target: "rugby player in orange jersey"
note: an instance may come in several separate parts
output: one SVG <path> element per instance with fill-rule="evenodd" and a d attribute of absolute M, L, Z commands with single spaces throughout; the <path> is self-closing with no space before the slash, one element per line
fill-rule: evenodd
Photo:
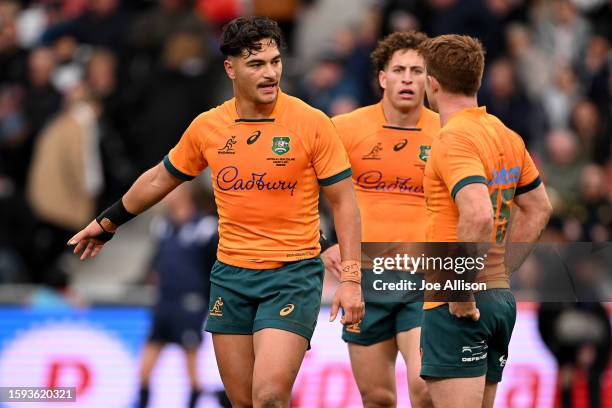
<path fill-rule="evenodd" d="M 516 318 L 515 300 L 509 288 L 509 276 L 529 252 L 506 257 L 504 243 L 528 243 L 528 250 L 537 241 L 546 225 L 552 209 L 538 172 L 521 138 L 483 107 L 478 107 L 476 95 L 480 85 L 484 67 L 484 52 L 479 41 L 468 36 L 444 35 L 426 41 L 421 48 L 427 68 L 426 92 L 432 108 L 439 112 L 442 128 L 433 141 L 430 157 L 426 166 L 424 185 L 428 213 L 427 240 L 433 242 L 492 243 L 484 269 L 475 275 L 475 281 L 486 284 L 486 290 L 455 292 L 459 297 L 441 300 L 463 300 L 448 302 L 426 302 L 421 333 L 422 362 L 421 375 L 425 377 L 435 408 L 493 408 L 496 390 L 508 357 L 508 346 Z"/>
<path fill-rule="evenodd" d="M 192 179 L 210 165 L 219 218 L 218 260 L 211 273 L 211 293 L 206 330 L 213 333 L 213 344 L 222 380 L 233 407 L 289 407 L 292 387 L 311 338 L 319 312 L 324 268 L 320 258 L 318 201 L 320 186 L 331 204 L 342 256 L 341 284 L 334 297 L 330 320 L 334 320 L 339 309 L 343 309 L 342 324 L 352 324 L 361 321 L 364 313 L 360 281 L 360 217 L 351 180 L 351 169 L 346 153 L 331 121 L 323 113 L 279 90 L 282 68 L 280 49 L 281 35 L 277 23 L 265 17 L 240 17 L 224 26 L 221 41 L 225 70 L 232 82 L 235 98 L 198 116 L 189 126 L 178 143 L 159 165 L 144 173 L 121 199 L 68 241 L 76 253 L 83 251 L 81 259 L 97 255 L 119 226 L 156 203 L 184 181 Z"/>
<path fill-rule="evenodd" d="M 377 104 L 361 108 L 347 114 L 336 116 L 333 120 L 349 156 L 362 220 L 362 242 L 425 242 L 426 209 L 423 191 L 423 174 L 433 136 L 440 130 L 439 115 L 423 106 L 426 75 L 424 61 L 417 48 L 426 38 L 425 34 L 413 32 L 396 32 L 380 41 L 371 56 L 383 95 Z M 422 292 L 400 299 L 374 294 L 366 297 L 366 314 L 360 325 L 344 326 L 342 338 L 347 342 L 353 371 L 365 407 L 395 407 L 397 399 L 395 365 L 399 350 L 408 367 L 408 382 L 411 405 L 418 408 L 432 406 L 425 382 L 420 376 L 420 329 L 422 317 Z M 329 270 L 334 270 L 333 264 L 339 264 L 340 256 L 337 246 L 331 246 L 323 255 Z M 422 272 L 411 277 L 421 288 Z"/>

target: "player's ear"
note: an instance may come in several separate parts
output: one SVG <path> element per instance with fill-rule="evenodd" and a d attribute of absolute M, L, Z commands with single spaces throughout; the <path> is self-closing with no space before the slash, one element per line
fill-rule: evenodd
<path fill-rule="evenodd" d="M 227 57 L 224 61 L 224 68 L 226 73 L 231 80 L 234 80 L 236 76 L 234 68 L 234 61 L 232 61 L 231 57 Z"/>
<path fill-rule="evenodd" d="M 382 89 L 386 89 L 386 74 L 384 70 L 380 70 L 378 74 L 378 78 L 379 84 Z"/>
<path fill-rule="evenodd" d="M 429 87 L 434 94 L 440 90 L 440 85 L 436 78 L 428 74 L 427 79 L 428 77 Z"/>

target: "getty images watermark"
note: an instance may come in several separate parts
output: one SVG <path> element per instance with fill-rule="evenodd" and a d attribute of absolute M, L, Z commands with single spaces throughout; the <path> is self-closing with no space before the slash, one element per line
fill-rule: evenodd
<path fill-rule="evenodd" d="M 470 291 L 481 291 L 487 289 L 487 284 L 483 282 L 471 282 L 459 277 L 468 271 L 478 273 L 484 269 L 487 255 L 475 257 L 427 256 L 423 254 L 417 257 L 406 254 L 395 254 L 394 256 L 376 257 L 372 258 L 372 274 L 381 275 L 386 271 L 406 272 L 412 275 L 429 271 L 435 271 L 458 274 L 457 279 L 448 279 L 443 282 L 429 282 L 422 280 L 401 279 L 391 282 L 380 279 L 373 280 L 372 287 L 375 291 L 412 291 L 435 290 Z"/>

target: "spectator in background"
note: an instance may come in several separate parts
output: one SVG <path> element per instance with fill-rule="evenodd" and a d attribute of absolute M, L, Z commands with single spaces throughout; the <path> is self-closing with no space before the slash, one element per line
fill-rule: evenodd
<path fill-rule="evenodd" d="M 318 62 L 306 77 L 303 87 L 303 94 L 302 98 L 308 103 L 324 112 L 330 116 L 347 113 L 357 108 L 361 99 L 361 90 L 353 78 L 347 71 L 343 60 L 339 56 L 329 53 L 320 58 Z"/>
<path fill-rule="evenodd" d="M 609 121 L 610 116 L 609 109 L 609 105 L 612 100 L 610 96 L 611 62 L 609 55 L 610 49 L 608 40 L 601 36 L 595 36 L 590 39 L 587 49 L 585 57 L 578 66 L 578 77 L 585 91 L 586 96 L 596 104 L 603 118 Z"/>
<path fill-rule="evenodd" d="M 607 38 L 608 42 L 612 44 L 612 26 L 610 23 L 612 20 L 612 0 L 604 0 L 596 5 L 595 9 L 591 10 L 589 14 L 589 19 L 593 22 L 594 30 L 597 34 L 601 35 Z"/>
<path fill-rule="evenodd" d="M 0 1 L 0 84 L 5 83 L 25 82 L 25 78 L 27 70 L 27 51 L 19 46 L 17 42 L 16 23 L 16 19 L 19 8 L 19 2 L 10 0 Z"/>
<path fill-rule="evenodd" d="M 519 134 L 524 140 L 526 145 L 530 145 L 535 136 L 544 132 L 544 115 L 542 109 L 529 99 L 516 79 L 516 75 L 510 59 L 501 58 L 489 65 L 487 80 L 479 96 L 479 102 L 487 107 L 487 111 L 501 119 L 508 127 Z"/>
<path fill-rule="evenodd" d="M 579 14 L 571 0 L 554 0 L 539 3 L 539 17 L 536 21 L 537 33 L 537 41 L 539 45 L 552 59 L 552 64 L 572 64 L 577 62 L 583 56 L 583 52 L 586 48 L 591 29 L 588 21 Z"/>
<path fill-rule="evenodd" d="M 253 12 L 254 15 L 267 16 L 277 21 L 285 37 L 285 41 L 287 45 L 289 54 L 293 54 L 293 43 L 295 24 L 295 20 L 298 12 L 300 0 L 285 0 L 281 1 L 275 0 L 252 0 Z"/>
<path fill-rule="evenodd" d="M 137 176 L 136 167 L 127 155 L 126 142 L 121 132 L 127 125 L 129 112 L 125 111 L 123 102 L 117 88 L 117 61 L 115 55 L 107 49 L 94 49 L 85 69 L 85 79 L 94 98 L 100 102 L 101 112 L 99 122 L 99 141 L 105 181 L 103 190 L 97 199 L 97 208 L 105 208 L 113 202 L 116 196 L 129 187 Z"/>
<path fill-rule="evenodd" d="M 605 308 L 599 303 L 595 301 L 589 302 L 566 303 L 545 302 L 541 303 L 538 315 L 538 327 L 543 341 L 555 357 L 559 367 L 559 380 L 561 391 L 560 408 L 571 408 L 575 406 L 572 396 L 572 391 L 577 371 L 582 369 L 587 371 L 589 408 L 601 408 L 601 378 L 608 363 L 612 344 L 610 322 Z"/>
<path fill-rule="evenodd" d="M 540 98 L 552 81 L 549 62 L 545 54 L 539 48 L 534 45 L 531 31 L 527 26 L 517 23 L 513 23 L 506 28 L 506 39 L 509 56 L 514 64 L 520 84 L 525 87 L 530 98 Z"/>
<path fill-rule="evenodd" d="M 397 31 L 425 31 L 426 27 L 424 27 L 431 17 L 432 10 L 428 6 L 426 1 L 418 0 L 388 0 L 383 3 L 381 11 L 381 38 Z"/>
<path fill-rule="evenodd" d="M 569 126 L 569 120 L 570 114 L 575 105 L 581 97 L 580 89 L 574 70 L 568 65 L 563 65 L 556 68 L 554 76 L 553 83 L 543 92 L 543 102 L 550 126 L 553 129 L 564 128 Z"/>
<path fill-rule="evenodd" d="M 33 147 L 39 134 L 50 118 L 60 110 L 62 101 L 62 94 L 50 83 L 56 64 L 53 50 L 43 47 L 32 50 L 29 56 L 28 78 L 23 107 L 24 115 L 27 125 L 26 139 L 20 148 L 13 156 L 17 169 L 16 180 L 21 190 L 24 188 L 27 171 L 31 159 Z"/>
<path fill-rule="evenodd" d="M 155 165 L 164 154 L 177 143 L 186 125 L 200 113 L 210 109 L 219 98 L 220 88 L 223 84 L 218 79 L 222 64 L 210 63 L 209 50 L 205 47 L 199 34 L 187 31 L 174 33 L 165 43 L 161 64 L 153 75 L 143 79 L 138 85 L 138 97 L 129 103 L 133 104 L 130 135 L 128 150 L 130 157 L 138 167 L 138 172 L 143 171 Z"/>
<path fill-rule="evenodd" d="M 504 52 L 503 31 L 503 22 L 506 16 L 510 11 L 510 6 L 500 5 L 495 3 L 504 3 L 503 1 L 463 0 L 429 0 L 428 2 L 433 12 L 429 23 L 426 28 L 428 33 L 432 36 L 447 34 L 463 34 L 472 36 L 480 39 L 487 53 L 487 62 L 492 62 Z"/>
<path fill-rule="evenodd" d="M 378 87 L 372 72 L 370 56 L 375 47 L 377 40 L 376 33 L 373 27 L 364 21 L 359 30 L 350 28 L 339 29 L 334 36 L 334 43 L 333 52 L 343 63 L 345 67 L 351 67 L 346 74 L 350 74 L 361 91 L 359 106 L 376 103 Z M 367 16 L 373 16 L 369 12 Z"/>
<path fill-rule="evenodd" d="M 546 143 L 547 153 L 546 158 L 542 163 L 542 168 L 545 181 L 548 189 L 553 191 L 559 198 L 555 211 L 559 211 L 563 212 L 572 207 L 576 202 L 578 197 L 581 173 L 581 169 L 584 164 L 580 159 L 579 154 L 579 147 L 575 135 L 568 130 L 556 130 L 550 132 L 546 138 Z"/>
<path fill-rule="evenodd" d="M 32 257 L 32 271 L 37 275 L 35 280 L 40 281 L 42 277 L 58 268 L 58 259 L 66 249 L 65 242 L 67 237 L 84 225 L 94 216 L 96 209 L 96 198 L 102 189 L 104 184 L 99 147 L 99 133 L 98 120 L 100 112 L 99 104 L 89 96 L 87 88 L 83 85 L 74 89 L 68 97 L 67 106 L 42 132 L 35 144 L 27 182 L 27 198 L 34 213 L 40 221 L 33 239 L 34 253 Z"/>
<path fill-rule="evenodd" d="M 607 123 L 602 118 L 598 109 L 591 101 L 584 99 L 577 103 L 574 108 L 570 121 L 571 128 L 576 134 L 580 143 L 583 157 L 584 160 L 600 164 L 605 163 L 610 157 L 610 136 L 606 129 Z"/>
<path fill-rule="evenodd" d="M 53 85 L 63 94 L 67 93 L 72 89 L 77 86 L 84 76 L 83 69 L 82 53 L 83 47 L 79 45 L 73 37 L 67 36 L 62 36 L 47 44 L 53 49 L 56 59 L 56 68 L 53 75 L 52 80 Z"/>
<path fill-rule="evenodd" d="M 610 202 L 610 196 L 605 187 L 605 174 L 602 168 L 596 165 L 592 164 L 584 167 L 581 174 L 581 192 L 578 204 L 570 209 L 570 219 L 576 219 L 580 226 L 580 236 L 572 237 L 576 241 L 599 242 L 608 242 L 612 237 L 612 205 Z"/>
<path fill-rule="evenodd" d="M 151 266 L 157 277 L 158 297 L 154 307 L 152 328 L 143 352 L 141 366 L 139 407 L 144 408 L 148 405 L 150 392 L 149 387 L 151 375 L 163 347 L 169 343 L 175 343 L 181 346 L 186 356 L 186 366 L 191 390 L 188 407 L 194 408 L 202 391 L 197 369 L 197 352 L 202 340 L 202 327 L 207 314 L 210 285 L 210 272 L 216 259 L 217 241 L 217 218 L 212 211 L 212 198 L 206 195 L 208 207 L 205 211 L 199 208 L 195 195 L 194 183 L 180 185 L 164 199 L 166 214 L 154 223 L 153 234 L 157 242 L 157 249 Z"/>
<path fill-rule="evenodd" d="M 53 42 L 57 39 L 63 37 L 72 37 L 76 42 L 80 43 L 109 48 L 121 55 L 124 49 L 128 28 L 130 22 L 128 16 L 121 10 L 119 0 L 91 0 L 87 2 L 87 9 L 83 13 L 72 19 L 57 24 L 48 28 L 43 34 L 42 41 L 45 43 Z"/>
<path fill-rule="evenodd" d="M 163 51 L 166 39 L 176 33 L 188 31 L 199 36 L 204 45 L 208 39 L 208 28 L 204 20 L 194 13 L 188 0 L 160 0 L 157 6 L 136 18 L 130 30 L 130 42 L 139 64 L 143 63 L 152 68 L 159 58 Z"/>

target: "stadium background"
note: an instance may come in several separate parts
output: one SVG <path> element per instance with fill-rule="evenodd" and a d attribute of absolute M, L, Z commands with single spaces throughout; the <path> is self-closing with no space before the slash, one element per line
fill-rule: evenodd
<path fill-rule="evenodd" d="M 608 242 L 612 231 L 611 91 L 612 87 L 612 1 L 600 0 L 283 0 L 166 0 L 154 1 L 82 0 L 0 1 L 0 323 L 0 385 L 74 384 L 82 389 L 81 406 L 126 407 L 136 397 L 138 357 L 150 323 L 147 306 L 155 300 L 155 284 L 149 268 L 154 249 L 149 225 L 162 210 L 156 207 L 127 226 L 96 260 L 82 264 L 61 252 L 68 236 L 119 196 L 142 171 L 157 163 L 177 140 L 192 117 L 232 96 L 217 47 L 221 25 L 242 13 L 268 15 L 280 21 L 288 39 L 284 57 L 283 89 L 333 116 L 376 101 L 377 93 L 368 56 L 379 38 L 395 30 L 420 29 L 431 35 L 460 32 L 480 37 L 487 51 L 487 64 L 479 101 L 524 138 L 544 176 L 555 211 L 543 240 L 550 242 Z M 542 343 L 537 328 L 536 303 L 521 303 L 506 379 L 497 402 L 499 407 L 553 407 L 557 377 L 555 360 Z M 296 407 L 339 407 L 359 405 L 344 346 L 339 340 L 339 326 L 327 324 L 324 314 L 296 386 Z M 175 406 L 186 398 L 187 387 L 176 348 L 164 353 L 153 382 L 152 401 L 158 407 Z M 200 357 L 204 384 L 212 391 L 220 386 L 209 341 Z M 603 276 L 599 299 L 612 300 L 609 265 Z M 584 377 L 576 382 L 576 406 L 585 406 Z M 612 376 L 609 370 L 604 378 L 604 401 L 612 402 Z M 400 404 L 407 406 L 402 369 L 399 365 Z M 325 300 L 333 293 L 334 283 L 326 279 Z M 330 229 L 330 220 L 323 205 L 323 227 Z M 207 190 L 211 184 L 205 175 L 197 181 Z M 201 406 L 215 405 L 207 396 Z"/>

